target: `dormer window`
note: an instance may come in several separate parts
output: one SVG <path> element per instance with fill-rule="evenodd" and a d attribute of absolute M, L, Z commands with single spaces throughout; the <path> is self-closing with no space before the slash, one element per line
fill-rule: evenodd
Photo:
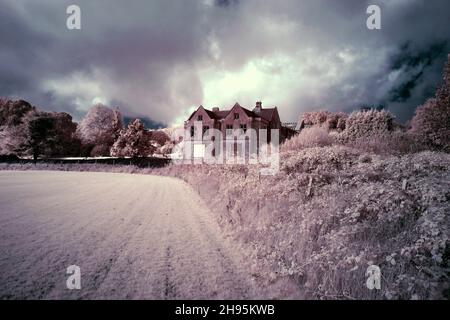
<path fill-rule="evenodd" d="M 239 113 L 234 113 L 234 118 L 235 120 L 239 119 Z"/>
<path fill-rule="evenodd" d="M 202 115 L 198 115 L 197 119 L 198 121 L 202 121 L 203 120 L 203 116 Z"/>

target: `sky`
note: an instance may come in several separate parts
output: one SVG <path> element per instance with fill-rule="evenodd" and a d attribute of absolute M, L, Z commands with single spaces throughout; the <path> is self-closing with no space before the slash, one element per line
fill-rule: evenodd
<path fill-rule="evenodd" d="M 141 117 L 151 126 L 181 124 L 197 106 L 229 108 L 237 102 L 251 110 L 259 99 L 265 107 L 277 106 L 282 121 L 296 121 L 303 111 L 323 110 L 351 112 L 363 105 L 382 105 L 396 116 L 399 122 L 405 122 L 413 116 L 416 107 L 432 96 L 441 79 L 442 68 L 450 51 L 450 0 L 302 0 L 78 0 L 0 0 L 0 96 L 25 99 L 42 110 L 67 111 L 78 121 L 96 102 L 117 108 L 128 118 Z M 81 10 L 81 30 L 69 30 L 66 26 L 67 6 L 77 4 Z M 381 10 L 381 30 L 369 30 L 366 26 L 367 6 L 377 4 Z"/>

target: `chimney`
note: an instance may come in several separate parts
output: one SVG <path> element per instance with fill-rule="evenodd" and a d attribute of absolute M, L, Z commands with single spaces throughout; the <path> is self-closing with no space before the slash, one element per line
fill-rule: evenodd
<path fill-rule="evenodd" d="M 219 107 L 213 107 L 212 110 L 214 112 L 219 112 Z"/>
<path fill-rule="evenodd" d="M 262 109 L 262 103 L 261 101 L 257 101 L 256 104 L 256 105 L 253 111 L 254 112 L 257 114 L 260 114 Z"/>

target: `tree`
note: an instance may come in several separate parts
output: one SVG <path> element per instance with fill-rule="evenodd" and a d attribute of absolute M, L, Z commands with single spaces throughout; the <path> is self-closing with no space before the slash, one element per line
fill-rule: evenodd
<path fill-rule="evenodd" d="M 130 123 L 127 128 L 121 130 L 118 138 L 113 145 L 110 151 L 111 156 L 120 157 L 143 157 L 151 155 L 155 152 L 156 148 L 152 145 L 151 140 L 152 132 L 147 131 L 143 123 L 139 118 Z"/>
<path fill-rule="evenodd" d="M 22 124 L 24 119 L 25 115 L 31 112 L 35 112 L 36 111 L 35 107 L 31 106 L 31 104 L 26 101 L 22 100 L 18 100 L 16 101 L 4 98 L 0 98 L 0 126 L 14 126 Z"/>
<path fill-rule="evenodd" d="M 78 155 L 80 143 L 74 136 L 76 128 L 76 124 L 72 122 L 72 118 L 68 113 L 48 112 L 41 112 L 24 100 L 18 100 L 0 99 L 0 154 L 13 154 L 23 156 L 32 154 L 35 159 L 39 156 L 61 156 Z"/>
<path fill-rule="evenodd" d="M 433 149 L 443 150 L 449 152 L 450 150 L 450 54 L 449 54 L 447 63 L 444 68 L 443 77 L 443 84 L 436 92 L 435 97 L 428 100 L 421 106 L 416 109 L 415 115 L 411 121 L 411 127 L 410 132 L 421 142 L 430 148 Z"/>
<path fill-rule="evenodd" d="M 53 135 L 52 131 L 54 126 L 52 119 L 50 117 L 41 115 L 36 117 L 29 122 L 29 139 L 28 144 L 30 148 L 34 161 L 41 155 L 49 155 L 51 152 L 52 146 L 53 148 L 55 144 L 53 139 Z"/>
<path fill-rule="evenodd" d="M 41 112 L 34 114 L 28 123 L 28 137 L 27 141 L 23 147 L 25 150 L 29 150 L 35 160 L 40 156 L 48 157 L 55 156 L 64 156 L 77 155 L 80 144 L 79 140 L 75 138 L 76 124 L 72 122 L 72 118 L 68 113 L 44 112 Z"/>
<path fill-rule="evenodd" d="M 52 151 L 52 155 L 57 156 L 78 156 L 80 152 L 81 145 L 81 141 L 76 137 L 77 124 L 72 121 L 72 116 L 67 113 L 63 112 L 51 112 L 50 115 L 53 119 L 54 131 L 56 144 Z"/>
<path fill-rule="evenodd" d="M 167 131 L 162 129 L 156 129 L 158 130 L 153 130 L 149 131 L 150 135 L 150 143 L 154 148 L 155 146 L 154 154 L 165 155 L 169 154 L 173 148 L 173 144 L 171 143 L 169 135 L 165 132 Z"/>
<path fill-rule="evenodd" d="M 160 146 L 163 146 L 169 142 L 170 142 L 170 137 L 162 130 L 154 130 L 150 131 L 150 138 L 153 144 Z"/>
<path fill-rule="evenodd" d="M 123 118 L 121 114 L 118 110 L 113 110 L 101 104 L 97 104 L 91 108 L 79 125 L 77 131 L 77 135 L 82 142 L 84 153 L 93 156 L 109 156 L 110 149 L 119 135 L 120 130 L 123 129 Z"/>
<path fill-rule="evenodd" d="M 24 100 L 18 100 L 16 101 L 4 98 L 0 98 L 0 154 L 7 155 L 11 154 L 22 155 L 22 146 L 27 142 L 28 126 L 28 119 L 30 118 L 30 114 L 34 114 L 37 110 Z"/>

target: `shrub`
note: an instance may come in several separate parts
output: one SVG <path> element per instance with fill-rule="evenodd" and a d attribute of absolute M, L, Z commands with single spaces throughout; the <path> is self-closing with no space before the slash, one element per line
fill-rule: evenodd
<path fill-rule="evenodd" d="M 282 153 L 281 169 L 277 176 L 259 177 L 257 167 L 192 165 L 188 166 L 171 166 L 161 169 L 160 173 L 177 176 L 191 184 L 207 201 L 221 226 L 241 243 L 251 265 L 251 270 L 268 290 L 269 298 L 342 299 L 448 299 L 448 262 L 449 242 L 448 189 L 450 158 L 446 153 L 429 152 L 383 157 L 342 146 L 303 149 L 302 153 L 291 150 Z M 367 266 L 377 264 L 382 270 L 382 290 L 369 290 L 365 287 Z M 401 183 L 406 180 L 406 189 Z"/>
<path fill-rule="evenodd" d="M 373 135 L 360 137 L 347 141 L 345 145 L 356 149 L 377 154 L 390 155 L 400 155 L 422 151 L 426 149 L 424 145 L 416 140 L 409 132 L 405 132 L 401 130 L 395 130 L 397 131 L 382 133 L 377 135 Z"/>
<path fill-rule="evenodd" d="M 314 126 L 325 126 L 331 130 L 341 130 L 345 129 L 345 123 L 347 116 L 345 113 L 341 112 L 333 113 L 329 111 L 314 111 L 312 112 L 307 112 L 303 113 L 299 120 L 300 126 L 302 129 Z"/>
<path fill-rule="evenodd" d="M 326 122 L 329 130 L 336 130 L 341 131 L 345 129 L 346 124 L 346 120 L 348 117 L 348 115 L 342 112 L 337 112 L 339 113 L 330 113 L 328 117 Z"/>
<path fill-rule="evenodd" d="M 437 90 L 435 97 L 428 100 L 421 106 L 417 108 L 416 113 L 411 122 L 411 133 L 415 135 L 419 141 L 427 145 L 431 149 L 436 149 L 450 152 L 450 54 L 449 56 L 449 60 L 445 66 L 443 79 L 444 79 L 443 85 Z"/>
<path fill-rule="evenodd" d="M 345 142 L 360 139 L 358 138 L 369 137 L 376 138 L 381 136 L 393 130 L 394 126 L 393 122 L 394 116 L 390 113 L 383 110 L 380 111 L 372 109 L 373 110 L 353 112 L 346 121 L 346 127 L 340 136 L 340 139 Z"/>
<path fill-rule="evenodd" d="M 294 136 L 288 140 L 281 146 L 281 150 L 287 151 L 288 150 L 296 150 L 305 148 L 316 147 L 320 147 L 330 145 L 332 142 L 331 136 L 330 138 L 328 131 L 325 127 L 313 127 L 309 128 L 304 128 L 299 134 Z"/>

